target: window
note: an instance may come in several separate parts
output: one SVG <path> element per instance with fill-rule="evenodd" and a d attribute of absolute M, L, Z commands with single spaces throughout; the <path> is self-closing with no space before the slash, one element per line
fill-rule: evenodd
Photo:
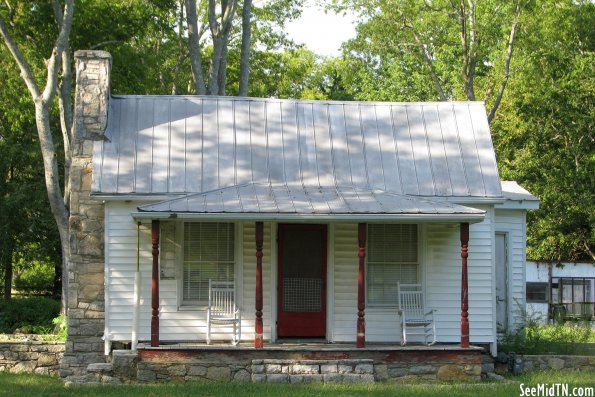
<path fill-rule="evenodd" d="M 548 294 L 547 292 L 548 288 L 548 283 L 542 282 L 526 282 L 526 299 L 527 303 L 548 303 Z"/>
<path fill-rule="evenodd" d="M 399 224 L 369 224 L 368 228 L 367 255 L 367 301 L 369 305 L 384 306 L 396 306 L 398 301 L 397 282 L 406 283 L 418 283 L 418 238 L 417 225 Z"/>
<path fill-rule="evenodd" d="M 184 223 L 184 251 L 182 285 L 182 304 L 207 304 L 209 279 L 220 281 L 234 281 L 234 224 L 230 223 Z"/>

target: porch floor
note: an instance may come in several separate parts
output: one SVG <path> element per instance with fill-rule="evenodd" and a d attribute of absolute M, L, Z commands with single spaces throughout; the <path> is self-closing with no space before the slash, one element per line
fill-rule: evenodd
<path fill-rule="evenodd" d="M 365 348 L 357 348 L 355 343 L 331 343 L 312 341 L 293 340 L 274 343 L 265 343 L 263 348 L 255 349 L 253 342 L 244 342 L 235 346 L 228 343 L 212 343 L 209 345 L 203 342 L 163 342 L 157 347 L 150 346 L 150 343 L 138 343 L 138 350 L 178 350 L 233 351 L 300 351 L 349 352 L 366 352 L 412 351 L 431 352 L 446 351 L 455 352 L 482 352 L 484 348 L 476 346 L 471 346 L 468 348 L 463 348 L 458 344 L 436 344 L 429 346 L 422 344 L 417 344 L 413 343 L 403 346 L 397 343 L 393 344 L 385 343 L 367 343 Z"/>

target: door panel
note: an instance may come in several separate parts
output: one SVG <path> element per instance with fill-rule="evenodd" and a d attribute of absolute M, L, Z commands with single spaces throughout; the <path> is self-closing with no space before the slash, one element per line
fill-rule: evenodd
<path fill-rule="evenodd" d="M 280 224 L 278 235 L 278 308 L 277 331 L 279 337 L 324 337 L 326 329 L 326 242 L 327 230 L 326 225 Z"/>

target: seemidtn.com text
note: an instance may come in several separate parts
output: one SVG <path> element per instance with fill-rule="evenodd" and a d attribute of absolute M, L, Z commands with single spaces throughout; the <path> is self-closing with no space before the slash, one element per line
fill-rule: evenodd
<path fill-rule="evenodd" d="M 523 397 L 594 397 L 595 395 L 594 387 L 571 387 L 567 384 L 563 383 L 557 383 L 549 384 L 545 383 L 534 386 L 528 386 L 521 382 L 520 387 L 520 396 Z"/>

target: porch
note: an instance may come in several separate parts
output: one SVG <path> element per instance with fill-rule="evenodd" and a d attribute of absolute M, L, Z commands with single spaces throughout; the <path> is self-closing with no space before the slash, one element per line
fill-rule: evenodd
<path fill-rule="evenodd" d="M 392 344 L 368 343 L 365 348 L 358 348 L 355 343 L 340 343 L 332 344 L 302 341 L 289 341 L 282 343 L 267 343 L 263 348 L 256 348 L 251 344 L 241 344 L 237 346 L 226 344 L 207 345 L 198 343 L 173 343 L 152 347 L 148 344 L 139 343 L 137 352 L 126 350 L 115 350 L 113 356 L 114 375 L 122 377 L 122 372 L 127 372 L 130 381 L 143 382 L 209 380 L 248 382 L 357 382 L 431 380 L 476 380 L 481 377 L 483 348 L 472 346 L 465 348 L 452 344 L 444 344 L 431 346 L 419 345 L 400 346 Z"/>

